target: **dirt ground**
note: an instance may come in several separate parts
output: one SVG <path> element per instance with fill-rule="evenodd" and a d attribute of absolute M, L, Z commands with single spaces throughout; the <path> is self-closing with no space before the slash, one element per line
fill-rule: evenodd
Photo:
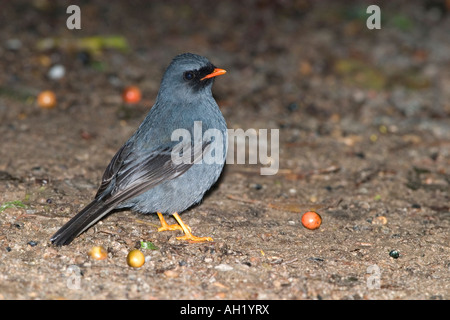
<path fill-rule="evenodd" d="M 381 29 L 369 30 L 366 25 L 368 2 L 304 1 L 197 1 L 190 6 L 183 1 L 146 2 L 142 1 L 72 1 L 81 8 L 81 30 L 67 30 L 66 2 L 44 1 L 2 1 L 0 14 L 0 299 L 415 299 L 450 299 L 450 278 L 449 222 L 450 212 L 450 10 L 448 1 L 403 1 L 378 2 L 381 9 Z M 107 164 L 117 150 L 137 128 L 154 102 L 162 74 L 172 57 L 184 51 L 205 55 L 215 64 L 229 72 L 216 80 L 213 91 L 230 128 L 279 129 L 279 171 L 276 175 L 260 176 L 261 165 L 226 164 L 222 177 L 201 204 L 181 214 L 197 236 L 211 236 L 215 242 L 195 244 L 177 241 L 178 231 L 157 233 L 158 217 L 123 210 L 110 215 L 64 248 L 51 245 L 48 238 L 93 198 Z M 140 246 L 140 241 L 152 242 L 158 249 L 141 249 L 147 259 L 143 267 L 134 270 L 125 263 L 129 251 Z M 301 213 L 315 209 L 324 219 L 319 230 L 308 230 L 301 225 Z M 46 110 L 37 106 L 36 95 L 43 90 L 53 90 L 58 98 L 56 108 Z M 124 104 L 121 97 L 124 86 L 138 85 L 144 97 L 137 105 Z M 89 249 L 99 245 L 107 248 L 108 258 L 99 262 L 87 256 Z M 57 64 L 65 67 L 63 78 L 55 79 L 48 71 Z M 393 250 L 400 252 L 397 260 L 389 254 Z"/>

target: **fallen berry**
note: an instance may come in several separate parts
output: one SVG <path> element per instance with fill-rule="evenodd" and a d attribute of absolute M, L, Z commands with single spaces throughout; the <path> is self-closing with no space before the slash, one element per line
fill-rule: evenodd
<path fill-rule="evenodd" d="M 134 268 L 138 268 L 142 266 L 145 262 L 145 258 L 143 253 L 137 249 L 130 251 L 127 256 L 127 261 L 128 265 Z"/>
<path fill-rule="evenodd" d="M 50 109 L 55 107 L 56 105 L 56 97 L 53 91 L 47 90 L 45 91 L 43 91 L 38 95 L 37 100 L 39 107 L 46 109 Z"/>
<path fill-rule="evenodd" d="M 96 247 L 92 247 L 88 254 L 95 260 L 103 260 L 107 258 L 107 253 L 106 249 L 100 246 L 94 246 Z"/>
<path fill-rule="evenodd" d="M 313 230 L 319 228 L 321 224 L 322 220 L 320 215 L 313 211 L 308 211 L 310 212 L 306 212 L 302 217 L 301 221 L 304 227 L 308 229 Z"/>
<path fill-rule="evenodd" d="M 123 101 L 126 103 L 133 104 L 138 103 L 141 99 L 141 92 L 139 88 L 135 86 L 130 86 L 125 88 L 122 94 Z"/>

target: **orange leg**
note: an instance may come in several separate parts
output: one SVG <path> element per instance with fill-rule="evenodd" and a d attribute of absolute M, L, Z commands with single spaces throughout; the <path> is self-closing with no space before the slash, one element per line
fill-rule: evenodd
<path fill-rule="evenodd" d="M 181 227 L 185 235 L 180 237 L 177 237 L 178 240 L 187 240 L 192 242 L 196 242 L 213 241 L 213 239 L 209 237 L 198 237 L 193 235 L 189 226 L 185 225 L 178 214 L 179 213 L 174 213 L 173 216 L 177 221 Z"/>
<path fill-rule="evenodd" d="M 159 218 L 161 223 L 161 227 L 159 229 L 158 227 L 158 232 L 164 231 L 183 230 L 181 226 L 177 224 L 169 225 L 165 220 L 163 215 L 159 212 L 157 212 L 157 214 Z"/>

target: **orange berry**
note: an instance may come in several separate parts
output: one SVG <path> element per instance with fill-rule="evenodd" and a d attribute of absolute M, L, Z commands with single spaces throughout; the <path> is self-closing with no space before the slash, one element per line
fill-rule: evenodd
<path fill-rule="evenodd" d="M 45 91 L 43 91 L 38 95 L 37 100 L 39 107 L 46 109 L 50 109 L 55 107 L 56 105 L 56 97 L 53 91 L 47 90 Z"/>
<path fill-rule="evenodd" d="M 308 229 L 313 230 L 319 228 L 321 224 L 322 220 L 321 216 L 315 212 L 314 211 L 310 211 L 303 214 L 301 221 L 304 227 Z"/>
<path fill-rule="evenodd" d="M 103 260 L 107 258 L 107 253 L 106 249 L 101 246 L 95 246 L 93 247 L 92 247 L 88 254 L 95 260 Z"/>
<path fill-rule="evenodd" d="M 134 104 L 139 102 L 141 99 L 141 92 L 139 88 L 135 86 L 130 86 L 125 88 L 122 94 L 123 101 L 126 103 Z"/>
<path fill-rule="evenodd" d="M 128 265 L 134 268 L 138 268 L 140 267 L 145 263 L 145 259 L 144 255 L 140 250 L 136 249 L 131 251 L 130 251 L 127 256 L 127 261 Z"/>

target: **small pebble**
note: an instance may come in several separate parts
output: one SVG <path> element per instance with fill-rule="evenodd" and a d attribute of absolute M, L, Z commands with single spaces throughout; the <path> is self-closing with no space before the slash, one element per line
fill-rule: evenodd
<path fill-rule="evenodd" d="M 299 107 L 297 103 L 291 103 L 287 106 L 287 110 L 290 112 L 296 111 L 300 108 Z"/>
<path fill-rule="evenodd" d="M 19 50 L 22 46 L 22 44 L 21 40 L 16 38 L 13 38 L 6 41 L 6 48 L 9 50 L 15 51 Z"/>
<path fill-rule="evenodd" d="M 220 264 L 216 266 L 215 265 L 215 269 L 219 270 L 220 271 L 229 271 L 233 270 L 233 267 L 227 264 Z"/>
<path fill-rule="evenodd" d="M 260 184 L 256 183 L 253 183 L 249 185 L 249 187 L 254 189 L 256 190 L 260 190 L 264 187 Z"/>
<path fill-rule="evenodd" d="M 354 155 L 359 158 L 361 159 L 365 159 L 365 157 L 366 157 L 364 152 L 356 152 Z"/>
<path fill-rule="evenodd" d="M 30 242 L 26 243 L 32 247 L 36 246 L 38 243 L 39 242 L 33 241 L 28 241 Z"/>
<path fill-rule="evenodd" d="M 52 80 L 57 80 L 62 79 L 65 75 L 65 68 L 64 66 L 60 64 L 56 64 L 50 68 L 47 74 L 48 78 Z"/>
<path fill-rule="evenodd" d="M 386 217 L 384 216 L 379 216 L 375 217 L 372 221 L 372 224 L 379 225 L 386 225 L 388 221 Z"/>
<path fill-rule="evenodd" d="M 165 272 L 164 270 L 164 275 L 169 278 L 177 278 L 179 275 L 179 273 L 173 270 L 166 270 Z"/>
<path fill-rule="evenodd" d="M 389 256 L 395 259 L 399 258 L 400 254 L 399 251 L 395 250 L 393 250 L 389 252 Z"/>
<path fill-rule="evenodd" d="M 181 260 L 178 264 L 180 265 L 178 266 L 183 266 L 187 265 L 187 262 L 185 260 Z"/>
<path fill-rule="evenodd" d="M 108 76 L 108 82 L 114 87 L 119 87 L 123 86 L 123 84 L 121 80 L 117 75 L 113 74 L 112 74 Z"/>
<path fill-rule="evenodd" d="M 81 51 L 77 53 L 77 58 L 84 66 L 88 66 L 91 62 L 91 56 L 89 52 L 85 51 Z"/>

